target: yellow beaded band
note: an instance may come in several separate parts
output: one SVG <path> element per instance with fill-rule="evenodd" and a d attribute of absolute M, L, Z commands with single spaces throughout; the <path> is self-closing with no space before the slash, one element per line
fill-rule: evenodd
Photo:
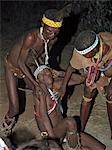
<path fill-rule="evenodd" d="M 85 102 L 89 102 L 93 99 L 92 98 L 88 98 L 84 96 L 83 95 L 83 99 Z"/>
<path fill-rule="evenodd" d="M 56 22 L 47 18 L 46 18 L 44 15 L 42 19 L 43 23 L 44 23 L 49 26 L 52 27 L 56 28 L 60 28 L 62 25 L 62 21 L 58 22 Z"/>

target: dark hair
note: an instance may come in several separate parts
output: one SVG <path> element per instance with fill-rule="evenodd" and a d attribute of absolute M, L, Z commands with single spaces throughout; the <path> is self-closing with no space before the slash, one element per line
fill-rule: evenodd
<path fill-rule="evenodd" d="M 73 6 L 72 2 L 68 2 L 70 3 L 65 3 L 65 5 L 63 6 L 64 7 L 59 10 L 57 9 L 50 9 L 46 10 L 44 14 L 45 14 L 46 17 L 56 22 L 59 22 L 63 20 L 64 18 L 69 16 L 72 10 L 72 4 Z"/>
<path fill-rule="evenodd" d="M 58 11 L 57 9 L 49 9 L 47 10 L 46 10 L 44 14 L 46 18 L 47 17 L 49 19 L 54 21 L 57 22 L 62 20 L 62 17 L 61 19 L 58 15 L 57 17 Z"/>
<path fill-rule="evenodd" d="M 90 30 L 84 30 L 86 31 L 82 31 L 78 36 L 76 39 L 74 44 L 76 49 L 79 51 L 81 51 L 91 46 L 94 42 L 96 38 L 96 33 Z"/>

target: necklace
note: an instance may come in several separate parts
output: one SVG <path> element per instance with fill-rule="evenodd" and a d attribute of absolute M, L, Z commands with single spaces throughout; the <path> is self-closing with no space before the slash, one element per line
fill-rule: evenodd
<path fill-rule="evenodd" d="M 44 42 L 45 55 L 45 63 L 43 64 L 48 65 L 48 58 L 49 60 L 48 51 L 48 44 L 49 40 L 45 40 L 45 39 L 42 33 L 43 33 L 43 27 L 41 27 L 40 30 L 40 34 L 41 38 Z"/>

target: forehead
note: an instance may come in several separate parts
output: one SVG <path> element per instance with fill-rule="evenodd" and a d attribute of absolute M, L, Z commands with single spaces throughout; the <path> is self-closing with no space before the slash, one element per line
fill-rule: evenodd
<path fill-rule="evenodd" d="M 45 29 L 52 31 L 59 31 L 61 29 L 59 28 L 51 27 L 45 24 L 45 26 L 44 24 Z"/>
<path fill-rule="evenodd" d="M 96 48 L 95 48 L 91 51 L 83 56 L 87 57 L 91 57 L 90 58 L 94 56 L 98 51 L 99 50 L 97 46 Z"/>
<path fill-rule="evenodd" d="M 47 72 L 48 74 L 48 72 L 51 73 L 51 70 L 47 68 L 43 69 L 39 74 L 43 74 Z"/>

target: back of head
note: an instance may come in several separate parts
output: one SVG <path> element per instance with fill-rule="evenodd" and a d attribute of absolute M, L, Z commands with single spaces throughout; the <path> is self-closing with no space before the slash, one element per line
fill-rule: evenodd
<path fill-rule="evenodd" d="M 76 39 L 74 44 L 77 51 L 78 52 L 81 54 L 85 54 L 91 51 L 92 50 L 98 45 L 99 39 L 96 33 L 90 30 L 84 30 L 86 31 L 82 31 L 78 36 Z"/>

